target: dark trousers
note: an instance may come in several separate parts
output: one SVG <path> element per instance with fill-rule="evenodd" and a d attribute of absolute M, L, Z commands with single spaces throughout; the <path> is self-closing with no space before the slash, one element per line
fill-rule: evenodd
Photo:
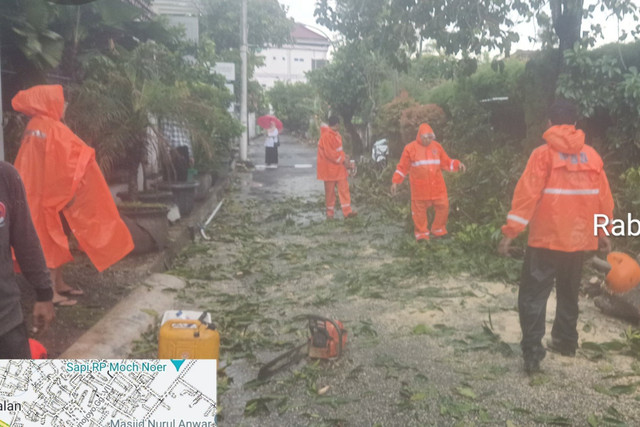
<path fill-rule="evenodd" d="M 278 147 L 265 147 L 265 162 L 267 165 L 272 164 L 278 164 Z"/>
<path fill-rule="evenodd" d="M 0 359 L 31 359 L 31 355 L 26 327 L 25 323 L 22 323 L 0 337 Z"/>
<path fill-rule="evenodd" d="M 523 337 L 521 343 L 524 358 L 534 358 L 540 360 L 545 357 L 545 350 L 542 344 L 542 339 L 545 333 L 545 322 L 547 301 L 555 281 L 557 299 L 556 314 L 551 333 L 552 339 L 564 348 L 576 349 L 578 340 L 577 323 L 579 310 L 578 305 L 578 300 L 582 271 L 584 252 L 565 252 L 539 248 L 527 247 L 518 296 L 518 304 L 520 323 Z"/>

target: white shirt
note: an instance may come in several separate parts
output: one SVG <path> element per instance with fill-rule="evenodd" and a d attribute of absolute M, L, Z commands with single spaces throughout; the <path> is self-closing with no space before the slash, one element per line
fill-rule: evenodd
<path fill-rule="evenodd" d="M 277 127 L 272 129 L 268 129 L 267 132 L 267 136 L 265 140 L 264 146 L 267 147 L 274 147 L 278 137 L 278 131 Z"/>

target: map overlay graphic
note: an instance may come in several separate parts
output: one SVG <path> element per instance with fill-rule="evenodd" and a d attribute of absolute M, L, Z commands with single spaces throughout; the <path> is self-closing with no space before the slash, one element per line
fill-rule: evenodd
<path fill-rule="evenodd" d="M 216 360 L 127 360 L 0 360 L 0 427 L 43 426 L 68 427 L 216 427 Z"/>

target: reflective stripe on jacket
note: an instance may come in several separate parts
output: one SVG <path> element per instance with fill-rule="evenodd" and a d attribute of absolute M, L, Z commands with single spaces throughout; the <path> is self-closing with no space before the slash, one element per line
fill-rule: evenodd
<path fill-rule="evenodd" d="M 321 134 L 318 144 L 317 161 L 317 179 L 325 181 L 336 181 L 348 178 L 348 173 L 344 164 L 345 156 L 342 145 L 342 138 L 340 134 L 328 126 L 322 126 L 320 130 Z"/>
<path fill-rule="evenodd" d="M 612 219 L 614 203 L 601 158 L 593 148 L 584 144 L 584 133 L 570 125 L 552 126 L 543 136 L 547 144 L 537 148 L 532 152 L 527 165 L 515 189 L 511 210 L 507 216 L 507 224 L 502 227 L 503 234 L 513 239 L 529 225 L 528 246 L 571 252 L 597 249 L 598 239 L 594 234 L 594 214 L 603 214 Z"/>
<path fill-rule="evenodd" d="M 451 159 L 439 143 L 433 140 L 428 146 L 423 146 L 419 140 L 420 135 L 425 132 L 419 131 L 417 138 L 405 147 L 392 179 L 393 183 L 402 183 L 407 175 L 409 175 L 411 190 L 411 200 L 434 200 L 447 198 L 447 191 L 442 172 L 442 170 L 452 171 L 453 172 L 458 171 L 460 163 L 459 160 Z"/>

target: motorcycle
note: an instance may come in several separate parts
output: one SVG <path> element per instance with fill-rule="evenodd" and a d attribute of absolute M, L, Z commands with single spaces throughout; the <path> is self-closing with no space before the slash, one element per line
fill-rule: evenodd
<path fill-rule="evenodd" d="M 372 151 L 372 159 L 374 160 L 376 167 L 380 170 L 384 169 L 387 165 L 387 159 L 389 152 L 388 142 L 386 138 L 377 141 L 373 144 Z"/>

